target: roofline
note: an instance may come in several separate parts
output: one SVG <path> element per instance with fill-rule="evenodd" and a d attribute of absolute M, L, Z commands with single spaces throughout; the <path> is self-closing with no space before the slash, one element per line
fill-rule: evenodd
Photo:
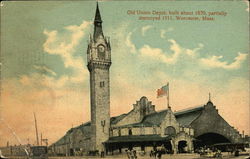
<path fill-rule="evenodd" d="M 194 107 L 191 107 L 184 109 L 174 112 L 175 117 L 176 116 L 183 115 L 184 114 L 193 112 L 198 111 L 204 109 L 204 106 L 198 106 Z"/>
<path fill-rule="evenodd" d="M 204 106 L 198 106 L 194 107 L 191 107 L 181 110 L 174 112 L 173 112 L 175 116 L 183 115 L 184 114 L 189 113 L 200 110 L 204 109 Z M 89 121 L 85 123 L 73 128 L 69 129 L 65 135 L 52 144 L 50 145 L 56 144 L 58 142 L 67 135 L 67 133 L 71 130 L 79 128 L 81 126 L 85 126 L 90 123 L 92 122 Z M 168 110 L 169 109 L 162 109 L 164 110 L 157 111 L 153 113 L 149 114 L 145 116 L 144 117 L 141 122 L 137 123 L 133 123 L 135 124 L 138 124 L 142 122 L 145 118 L 145 117 L 149 117 L 148 116 L 164 112 Z M 110 120 L 112 118 L 118 117 L 122 115 L 127 115 L 130 114 L 133 109 L 127 113 L 124 113 L 120 115 L 111 117 L 110 116 Z M 129 124 L 127 125 L 119 126 L 117 127 L 122 127 L 131 125 L 132 128 L 133 124 Z M 127 116 L 125 116 L 120 120 L 118 121 L 120 121 L 126 117 Z M 146 127 L 148 126 L 143 126 Z"/>

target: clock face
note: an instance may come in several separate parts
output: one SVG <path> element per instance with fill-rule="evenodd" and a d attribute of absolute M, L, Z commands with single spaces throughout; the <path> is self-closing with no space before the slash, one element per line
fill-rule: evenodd
<path fill-rule="evenodd" d="M 105 47 L 102 45 L 98 45 L 97 49 L 98 53 L 99 60 L 100 59 L 105 59 Z"/>
<path fill-rule="evenodd" d="M 99 45 L 98 48 L 98 52 L 103 53 L 105 51 L 105 47 L 103 45 Z"/>

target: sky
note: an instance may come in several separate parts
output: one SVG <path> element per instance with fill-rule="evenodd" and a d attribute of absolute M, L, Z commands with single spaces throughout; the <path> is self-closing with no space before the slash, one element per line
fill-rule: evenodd
<path fill-rule="evenodd" d="M 250 135 L 249 95 L 249 4 L 244 1 L 223 1 L 213 2 L 205 1 L 201 2 L 197 1 L 122 1 L 118 2 L 110 1 L 100 1 L 99 6 L 103 22 L 103 30 L 105 35 L 111 38 L 112 64 L 110 69 L 111 111 L 111 116 L 129 112 L 135 102 L 145 95 L 156 106 L 156 110 L 167 109 L 166 98 L 156 98 L 156 90 L 168 82 L 170 87 L 170 104 L 174 112 L 191 107 L 205 105 L 208 100 L 208 94 L 211 93 L 211 99 L 221 115 L 228 123 L 246 134 Z M 86 66 L 86 53 L 89 35 L 93 33 L 93 21 L 97 2 L 91 1 L 8 1 L 1 3 L 1 96 L 0 119 L 0 146 L 5 146 L 8 141 L 11 145 L 18 144 L 35 143 L 35 130 L 33 113 L 36 113 L 39 135 L 42 133 L 43 138 L 47 138 L 50 144 L 56 141 L 61 137 L 71 128 L 77 126 L 90 120 L 89 73 Z M 134 10 L 147 11 L 186 12 L 205 11 L 208 18 L 210 13 L 226 13 L 226 15 L 211 15 L 215 20 L 211 21 L 177 20 L 139 20 L 139 17 L 149 15 L 135 15 L 127 14 Z M 196 15 L 181 15 L 185 17 Z"/>

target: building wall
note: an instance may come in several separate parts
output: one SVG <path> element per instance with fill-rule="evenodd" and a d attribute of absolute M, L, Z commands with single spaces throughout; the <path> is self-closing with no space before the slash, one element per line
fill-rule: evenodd
<path fill-rule="evenodd" d="M 99 152 L 102 148 L 102 142 L 106 141 L 109 137 L 110 116 L 110 102 L 109 81 L 109 69 L 107 68 L 95 68 L 90 72 L 91 80 L 91 115 L 92 139 L 93 141 L 92 150 L 99 150 Z M 100 82 L 104 82 L 104 86 L 101 86 Z"/>
<path fill-rule="evenodd" d="M 90 149 L 90 145 L 92 144 L 91 138 L 91 134 L 87 132 L 85 132 L 81 129 L 90 129 L 90 126 L 89 126 L 82 128 L 72 129 L 69 131 L 68 131 L 66 135 L 57 142 L 53 144 L 49 147 L 49 154 L 53 155 L 62 156 L 76 156 L 86 154 L 88 153 Z"/>
<path fill-rule="evenodd" d="M 174 114 L 173 113 L 171 109 L 170 108 L 167 112 L 167 113 L 162 122 L 160 126 L 161 130 L 160 134 L 162 135 L 160 136 L 166 136 L 165 133 L 165 129 L 170 126 L 174 127 L 174 128 L 176 131 L 177 134 L 179 131 L 180 124 L 178 123 L 176 119 Z"/>
<path fill-rule="evenodd" d="M 0 147 L 0 149 L 2 153 L 3 156 L 25 156 L 27 155 L 25 151 L 25 148 L 29 153 L 30 149 L 30 145 L 13 145 L 15 146 Z"/>
<path fill-rule="evenodd" d="M 113 128 L 113 135 L 111 136 L 126 136 L 129 135 L 129 129 L 131 129 L 132 133 L 132 135 L 145 135 L 160 134 L 160 129 L 161 131 L 160 127 L 146 127 L 142 126 L 140 127 L 121 127 L 121 128 L 119 127 Z M 119 130 L 122 133 L 119 135 Z"/>
<path fill-rule="evenodd" d="M 197 137 L 204 134 L 209 133 L 216 133 L 221 135 L 225 137 L 234 143 L 241 142 L 242 142 L 242 139 L 240 133 L 228 124 L 218 113 L 218 111 L 212 102 L 208 102 L 207 105 L 204 106 L 204 109 L 201 115 L 195 120 L 191 123 L 191 125 L 194 129 L 194 136 Z"/>
<path fill-rule="evenodd" d="M 133 105 L 133 108 L 129 114 L 120 121 L 114 125 L 113 126 L 113 127 L 125 125 L 137 123 L 141 122 L 142 118 L 147 115 L 155 112 L 155 106 L 151 104 L 153 103 L 150 101 L 148 101 L 147 97 L 143 96 L 145 97 L 141 97 L 139 101 L 136 101 L 136 104 Z"/>
<path fill-rule="evenodd" d="M 178 146 L 180 141 L 186 141 L 187 143 L 187 150 L 188 152 L 192 152 L 194 150 L 193 147 L 193 140 L 194 138 L 187 133 L 183 131 L 180 131 L 172 140 L 172 144 L 174 152 L 177 153 L 178 153 Z"/>
<path fill-rule="evenodd" d="M 129 129 L 133 130 L 132 131 L 132 135 L 147 135 L 158 134 L 162 136 L 166 136 L 164 130 L 169 126 L 175 127 L 176 132 L 176 136 L 172 138 L 173 145 L 175 152 L 178 152 L 178 147 L 179 141 L 183 140 L 187 142 L 187 150 L 191 152 L 193 149 L 193 145 L 192 140 L 196 137 L 205 133 L 212 132 L 218 133 L 229 138 L 231 140 L 235 142 L 240 141 L 240 137 L 239 133 L 226 122 L 218 113 L 214 106 L 210 104 L 205 106 L 204 111 L 190 126 L 186 127 L 183 126 L 178 123 L 172 111 L 168 111 L 161 124 L 158 126 L 147 127 L 142 125 L 141 126 L 137 125 L 136 127 L 128 126 L 122 125 L 124 126 L 112 126 L 111 136 L 119 136 L 119 130 L 121 135 L 121 136 L 125 136 L 129 135 Z M 77 130 L 72 131 L 64 141 L 65 144 L 63 144 L 56 146 L 59 152 L 69 153 L 70 149 L 74 149 L 75 150 L 80 147 L 81 151 L 85 153 L 82 154 L 87 154 L 89 147 L 92 143 L 90 139 L 90 132 L 85 134 L 79 129 L 75 129 Z M 69 139 L 74 142 L 70 145 L 65 143 L 69 142 Z M 149 147 L 150 151 L 153 147 Z M 233 137 L 236 136 L 236 139 Z"/>

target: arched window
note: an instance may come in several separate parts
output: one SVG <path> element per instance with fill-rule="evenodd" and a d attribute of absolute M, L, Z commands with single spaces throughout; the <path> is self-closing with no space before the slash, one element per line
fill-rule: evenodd
<path fill-rule="evenodd" d="M 167 126 L 169 127 L 165 128 L 165 130 L 164 134 L 167 135 L 175 135 L 176 133 L 176 131 L 174 127 L 172 126 Z"/>

